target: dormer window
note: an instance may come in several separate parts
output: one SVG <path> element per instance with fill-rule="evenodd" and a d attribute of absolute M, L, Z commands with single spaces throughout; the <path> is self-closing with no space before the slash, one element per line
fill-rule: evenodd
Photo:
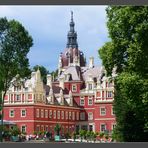
<path fill-rule="evenodd" d="M 91 90 L 93 89 L 92 84 L 88 84 L 88 89 Z"/>
<path fill-rule="evenodd" d="M 72 86 L 72 92 L 76 92 L 77 90 L 77 86 L 78 85 L 74 84 Z"/>

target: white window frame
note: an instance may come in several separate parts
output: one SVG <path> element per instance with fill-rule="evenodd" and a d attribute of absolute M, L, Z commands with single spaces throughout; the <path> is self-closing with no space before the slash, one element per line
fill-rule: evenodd
<path fill-rule="evenodd" d="M 65 112 L 66 120 L 70 119 L 68 117 L 68 112 L 67 111 Z"/>
<path fill-rule="evenodd" d="M 44 109 L 41 109 L 41 118 L 44 118 Z"/>
<path fill-rule="evenodd" d="M 93 112 L 88 112 L 88 120 L 93 120 Z"/>
<path fill-rule="evenodd" d="M 54 110 L 53 113 L 53 118 L 56 119 L 56 110 Z"/>
<path fill-rule="evenodd" d="M 16 101 L 20 101 L 21 99 L 21 95 L 20 94 L 16 94 L 15 98 L 16 96 Z M 18 96 L 19 96 L 19 97 L 18 98 Z"/>
<path fill-rule="evenodd" d="M 85 101 L 84 97 L 80 97 L 80 106 L 85 106 Z M 83 104 L 82 102 L 83 100 Z"/>
<path fill-rule="evenodd" d="M 51 120 L 52 116 L 52 110 L 49 110 L 49 117 Z"/>
<path fill-rule="evenodd" d="M 100 126 L 100 130 L 101 132 L 105 132 L 106 130 L 106 124 L 105 123 L 101 123 Z M 105 129 L 103 131 L 102 129 L 102 125 L 105 125 Z"/>
<path fill-rule="evenodd" d="M 93 99 L 92 97 L 88 97 L 88 105 L 91 106 L 93 105 Z M 92 102 L 92 103 L 90 103 L 90 99 Z"/>
<path fill-rule="evenodd" d="M 21 112 L 21 117 L 26 117 L 26 113 L 26 109 L 22 109 Z M 23 116 L 23 110 L 24 112 L 25 110 L 24 114 L 25 113 Z"/>
<path fill-rule="evenodd" d="M 79 112 L 77 112 L 76 117 L 77 120 L 79 120 Z"/>
<path fill-rule="evenodd" d="M 111 115 L 115 115 L 113 105 L 111 108 Z"/>
<path fill-rule="evenodd" d="M 100 107 L 100 116 L 105 116 L 106 115 L 106 108 L 104 107 Z M 104 113 L 103 114 L 102 109 L 105 109 Z"/>
<path fill-rule="evenodd" d="M 45 118 L 48 118 L 48 110 L 45 110 Z"/>
<path fill-rule="evenodd" d="M 107 91 L 107 98 L 112 98 L 112 91 Z"/>
<path fill-rule="evenodd" d="M 72 120 L 75 120 L 75 112 L 72 112 Z"/>
<path fill-rule="evenodd" d="M 73 113 L 69 112 L 69 120 L 73 119 L 72 118 L 72 114 Z"/>
<path fill-rule="evenodd" d="M 10 109 L 12 110 L 9 110 L 9 117 L 13 118 L 15 115 L 14 109 Z M 13 116 L 12 114 L 13 112 Z M 12 111 L 12 112 L 11 113 L 11 111 Z"/>
<path fill-rule="evenodd" d="M 77 92 L 77 84 L 72 84 L 72 92 Z"/>
<path fill-rule="evenodd" d="M 80 120 L 85 120 L 85 112 L 81 112 L 80 115 Z"/>
<path fill-rule="evenodd" d="M 93 84 L 92 83 L 88 83 L 88 90 L 93 90 Z M 90 86 L 92 86 L 90 87 Z M 90 89 L 91 88 L 91 89 Z"/>
<path fill-rule="evenodd" d="M 36 117 L 39 118 L 40 116 L 40 110 L 38 109 L 36 109 Z"/>
<path fill-rule="evenodd" d="M 64 119 L 64 111 L 61 111 L 61 119 Z"/>
<path fill-rule="evenodd" d="M 60 111 L 57 111 L 57 119 L 60 119 Z"/>
<path fill-rule="evenodd" d="M 22 125 L 21 127 L 21 131 L 22 133 L 26 133 L 27 128 L 26 125 Z M 23 132 L 23 127 L 25 130 Z"/>

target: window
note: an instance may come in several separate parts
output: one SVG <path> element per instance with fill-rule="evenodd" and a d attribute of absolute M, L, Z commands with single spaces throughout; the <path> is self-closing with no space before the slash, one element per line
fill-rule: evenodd
<path fill-rule="evenodd" d="M 53 114 L 55 115 L 53 115 L 55 120 L 56 118 L 56 111 L 55 109 Z"/>
<path fill-rule="evenodd" d="M 69 112 L 69 118 L 71 121 L 71 112 Z"/>
<path fill-rule="evenodd" d="M 45 118 L 48 118 L 48 110 L 45 110 Z"/>
<path fill-rule="evenodd" d="M 21 132 L 24 133 L 26 132 L 26 126 L 24 125 L 22 126 L 21 127 Z"/>
<path fill-rule="evenodd" d="M 58 111 L 57 114 L 57 119 L 60 119 L 60 111 Z"/>
<path fill-rule="evenodd" d="M 66 110 L 66 121 L 68 118 L 68 112 Z"/>
<path fill-rule="evenodd" d="M 21 117 L 26 117 L 26 110 L 24 109 L 22 110 L 21 111 Z"/>
<path fill-rule="evenodd" d="M 108 82 L 108 87 L 112 87 L 112 85 L 113 87 L 112 82 Z"/>
<path fill-rule="evenodd" d="M 49 117 L 51 120 L 52 116 L 52 110 L 49 110 Z"/>
<path fill-rule="evenodd" d="M 36 127 L 36 131 L 40 131 L 40 125 L 37 125 Z"/>
<path fill-rule="evenodd" d="M 64 119 L 64 111 L 62 111 L 61 114 L 61 119 Z"/>
<path fill-rule="evenodd" d="M 100 131 L 103 132 L 106 130 L 106 124 L 101 124 L 100 127 Z"/>
<path fill-rule="evenodd" d="M 36 109 L 36 117 L 39 118 L 39 109 Z"/>
<path fill-rule="evenodd" d="M 107 97 L 110 98 L 112 97 L 112 91 L 108 91 L 107 93 Z"/>
<path fill-rule="evenodd" d="M 93 114 L 94 113 L 90 112 L 88 114 L 88 120 L 93 120 Z"/>
<path fill-rule="evenodd" d="M 20 101 L 20 95 L 18 93 L 16 96 L 16 101 Z"/>
<path fill-rule="evenodd" d="M 113 106 L 111 110 L 113 111 L 111 111 L 112 115 L 115 115 L 115 112 Z"/>
<path fill-rule="evenodd" d="M 78 85 L 74 84 L 72 86 L 72 91 L 75 92 L 77 91 L 77 86 Z"/>
<path fill-rule="evenodd" d="M 75 112 L 72 112 L 72 120 L 75 120 Z"/>
<path fill-rule="evenodd" d="M 10 110 L 9 113 L 9 117 L 14 117 L 14 110 Z"/>
<path fill-rule="evenodd" d="M 79 112 L 77 112 L 77 120 L 79 120 Z"/>
<path fill-rule="evenodd" d="M 85 112 L 81 112 L 80 115 L 80 120 L 85 120 Z"/>
<path fill-rule="evenodd" d="M 113 125 L 112 123 L 112 131 L 116 126 L 115 122 Z"/>
<path fill-rule="evenodd" d="M 41 113 L 41 118 L 44 118 L 44 110 L 42 108 Z"/>
<path fill-rule="evenodd" d="M 88 89 L 91 90 L 93 89 L 92 84 L 88 84 Z"/>
<path fill-rule="evenodd" d="M 88 105 L 93 105 L 93 99 L 89 97 L 88 100 Z"/>
<path fill-rule="evenodd" d="M 105 107 L 101 107 L 100 110 L 100 115 L 102 116 L 106 115 L 106 108 Z"/>
<path fill-rule="evenodd" d="M 46 125 L 45 130 L 46 131 L 48 131 L 48 125 Z"/>
<path fill-rule="evenodd" d="M 85 101 L 83 97 L 81 97 L 80 100 L 80 105 L 83 106 L 85 105 Z"/>

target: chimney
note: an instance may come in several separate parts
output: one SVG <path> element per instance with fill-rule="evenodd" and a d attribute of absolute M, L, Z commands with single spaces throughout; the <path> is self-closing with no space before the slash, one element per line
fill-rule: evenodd
<path fill-rule="evenodd" d="M 59 78 L 59 88 L 60 86 L 63 90 L 64 88 L 64 78 Z"/>
<path fill-rule="evenodd" d="M 51 87 L 52 87 L 52 77 L 49 73 L 47 76 L 47 85 Z"/>
<path fill-rule="evenodd" d="M 94 57 L 90 57 L 89 60 L 89 68 L 93 68 L 94 66 Z"/>

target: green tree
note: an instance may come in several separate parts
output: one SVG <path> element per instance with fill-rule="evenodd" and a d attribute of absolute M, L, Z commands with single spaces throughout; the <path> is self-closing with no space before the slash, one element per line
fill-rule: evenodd
<path fill-rule="evenodd" d="M 38 67 L 41 73 L 41 76 L 44 84 L 48 83 L 47 82 L 47 74 L 49 74 L 49 71 L 43 66 L 41 66 L 37 65 L 33 67 L 33 71 L 37 71 Z"/>
<path fill-rule="evenodd" d="M 2 110 L 1 120 L 2 128 L 3 126 L 3 116 L 4 112 L 3 111 L 4 101 L 3 101 L 5 96 L 8 89 L 11 84 L 12 79 L 18 74 L 22 78 L 26 77 L 31 74 L 30 73 L 29 65 L 29 61 L 27 57 L 27 53 L 28 53 L 30 48 L 33 44 L 33 42 L 32 38 L 22 25 L 18 21 L 12 20 L 9 21 L 5 18 L 0 18 L 0 94 L 2 94 L 1 103 L 1 112 Z M 2 132 L 0 132 L 0 138 L 2 136 Z M 2 138 L 1 138 L 1 140 L 2 142 Z"/>
<path fill-rule="evenodd" d="M 56 132 L 56 136 L 57 134 L 59 137 L 61 129 L 60 123 L 59 125 L 58 122 L 55 126 L 54 131 Z"/>
<path fill-rule="evenodd" d="M 104 45 L 99 51 L 99 54 L 105 67 L 108 76 L 112 76 L 115 85 L 114 100 L 114 108 L 116 116 L 117 125 L 116 130 L 116 134 L 117 132 L 120 141 L 147 141 L 148 139 L 147 134 L 148 136 L 148 109 L 147 111 L 148 105 L 148 49 L 147 51 L 148 43 L 147 41 L 148 37 L 148 6 L 109 6 L 106 10 L 108 19 L 107 23 L 109 34 L 111 40 Z M 112 74 L 113 70 L 116 71 L 117 76 L 114 79 Z"/>
<path fill-rule="evenodd" d="M 50 73 L 53 78 L 54 81 L 58 75 L 58 69 L 54 70 L 56 71 L 53 71 Z"/>

